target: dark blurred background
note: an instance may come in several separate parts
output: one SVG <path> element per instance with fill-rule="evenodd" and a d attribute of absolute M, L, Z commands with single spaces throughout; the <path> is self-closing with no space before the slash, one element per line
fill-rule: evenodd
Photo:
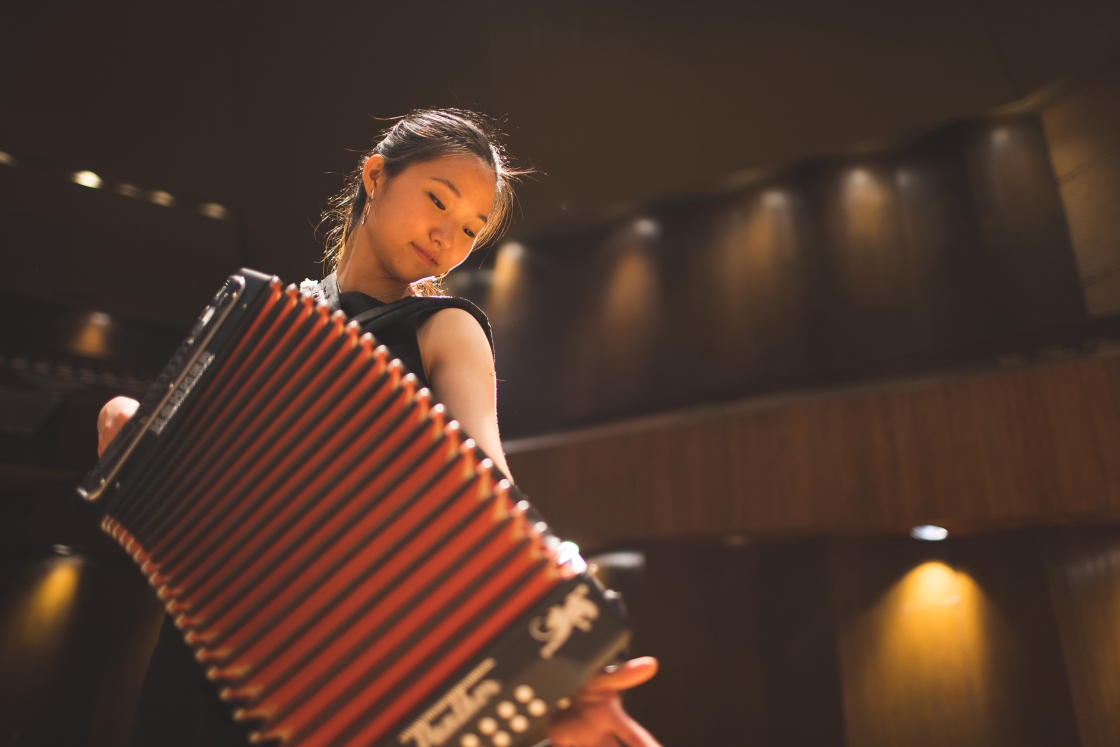
<path fill-rule="evenodd" d="M 659 655 L 663 673 L 628 697 L 628 707 L 667 745 L 1120 745 L 1120 5 L 1102 0 L 770 1 L 323 3 L 241 3 L 13 3 L 0 12 L 0 726 L 0 745 L 123 745 L 162 612 L 131 565 L 73 506 L 73 486 L 96 460 L 95 415 L 110 396 L 142 394 L 226 275 L 245 265 L 292 281 L 321 276 L 318 215 L 389 117 L 423 106 L 467 106 L 503 118 L 512 154 L 539 172 L 521 187 L 515 224 L 502 243 L 481 249 L 448 278 L 451 291 L 478 302 L 492 318 L 498 353 L 500 417 L 514 475 L 563 534 L 575 540 L 631 602 L 635 654 Z M 913 540 L 910 529 L 931 523 L 949 530 L 942 542 Z"/>

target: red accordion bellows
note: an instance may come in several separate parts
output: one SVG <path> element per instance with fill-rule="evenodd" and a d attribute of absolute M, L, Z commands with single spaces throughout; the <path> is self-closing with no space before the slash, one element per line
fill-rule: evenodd
<path fill-rule="evenodd" d="M 373 339 L 311 299 L 273 280 L 227 352 L 195 361 L 197 386 L 176 396 L 191 402 L 179 413 L 177 400 L 150 415 L 161 448 L 128 476 L 101 523 L 138 562 L 227 701 L 238 704 L 237 718 L 259 723 L 253 740 L 272 738 L 309 747 L 375 743 L 431 697 L 433 690 L 475 659 L 503 631 L 572 575 L 559 565 L 546 539 L 509 495 L 510 487 L 429 397 Z"/>

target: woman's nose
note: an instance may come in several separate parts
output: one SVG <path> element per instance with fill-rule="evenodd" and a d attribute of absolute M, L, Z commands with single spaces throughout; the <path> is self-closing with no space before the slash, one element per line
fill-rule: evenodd
<path fill-rule="evenodd" d="M 453 248 L 456 236 L 453 222 L 448 220 L 438 222 L 433 228 L 431 237 L 434 242 L 444 249 L 449 249 Z"/>

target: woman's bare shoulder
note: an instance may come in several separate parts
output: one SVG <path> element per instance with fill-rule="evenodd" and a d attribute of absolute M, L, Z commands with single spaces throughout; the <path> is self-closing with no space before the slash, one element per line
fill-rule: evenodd
<path fill-rule="evenodd" d="M 417 326 L 417 338 L 426 374 L 430 377 L 433 368 L 448 362 L 461 363 L 472 368 L 479 367 L 493 370 L 493 359 L 489 341 L 485 332 L 477 319 L 469 312 L 460 308 L 445 308 L 432 313 Z"/>

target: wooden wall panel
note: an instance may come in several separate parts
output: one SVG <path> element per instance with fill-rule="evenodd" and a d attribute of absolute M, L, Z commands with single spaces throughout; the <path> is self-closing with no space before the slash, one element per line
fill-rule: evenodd
<path fill-rule="evenodd" d="M 563 533 L 589 546 L 642 538 L 731 533 L 899 532 L 916 523 L 934 522 L 965 530 L 1043 522 L 1075 522 L 1120 514 L 1120 357 L 1082 359 L 1018 369 L 957 376 L 783 402 L 751 402 L 567 435 L 554 441 L 511 443 L 510 465 L 516 479 Z"/>
<path fill-rule="evenodd" d="M 962 746 L 1075 747 L 1079 742 L 1055 624 L 1050 609 L 1040 545 L 1032 532 L 947 543 L 934 549 L 909 540 L 835 541 L 832 554 L 833 588 L 836 605 L 847 747 L 931 747 L 949 744 Z"/>
<path fill-rule="evenodd" d="M 813 382 L 830 383 L 890 370 L 920 370 L 940 356 L 998 354 L 1020 336 L 1060 334 L 1079 345 L 1087 321 L 1084 290 L 1043 128 L 1036 115 L 959 122 L 888 150 L 807 161 L 755 177 L 723 193 L 674 199 L 629 210 L 569 234 L 518 244 L 512 261 L 506 244 L 490 271 L 460 271 L 455 288 L 477 300 L 495 320 L 502 424 L 507 434 L 522 437 Z"/>
<path fill-rule="evenodd" d="M 664 542 L 641 544 L 647 562 L 639 583 L 617 583 L 629 605 L 634 626 L 632 653 L 658 655 L 662 669 L 654 680 L 626 695 L 626 708 L 669 747 L 693 745 L 741 745 L 745 747 L 841 747 L 844 743 L 826 542 L 804 541 L 730 548 L 720 543 Z"/>
<path fill-rule="evenodd" d="M 1120 65 L 1115 65 L 1097 79 L 1079 88 L 1044 110 L 1042 117 L 1054 170 L 1060 185 L 1062 199 L 1090 315 L 1101 316 L 1120 313 L 1120 212 L 1115 208 L 1120 201 Z"/>
<path fill-rule="evenodd" d="M 1105 747 L 1120 744 L 1120 528 L 1110 528 L 1052 530 L 1048 535 L 1047 558 L 1051 591 L 1083 747 Z"/>

